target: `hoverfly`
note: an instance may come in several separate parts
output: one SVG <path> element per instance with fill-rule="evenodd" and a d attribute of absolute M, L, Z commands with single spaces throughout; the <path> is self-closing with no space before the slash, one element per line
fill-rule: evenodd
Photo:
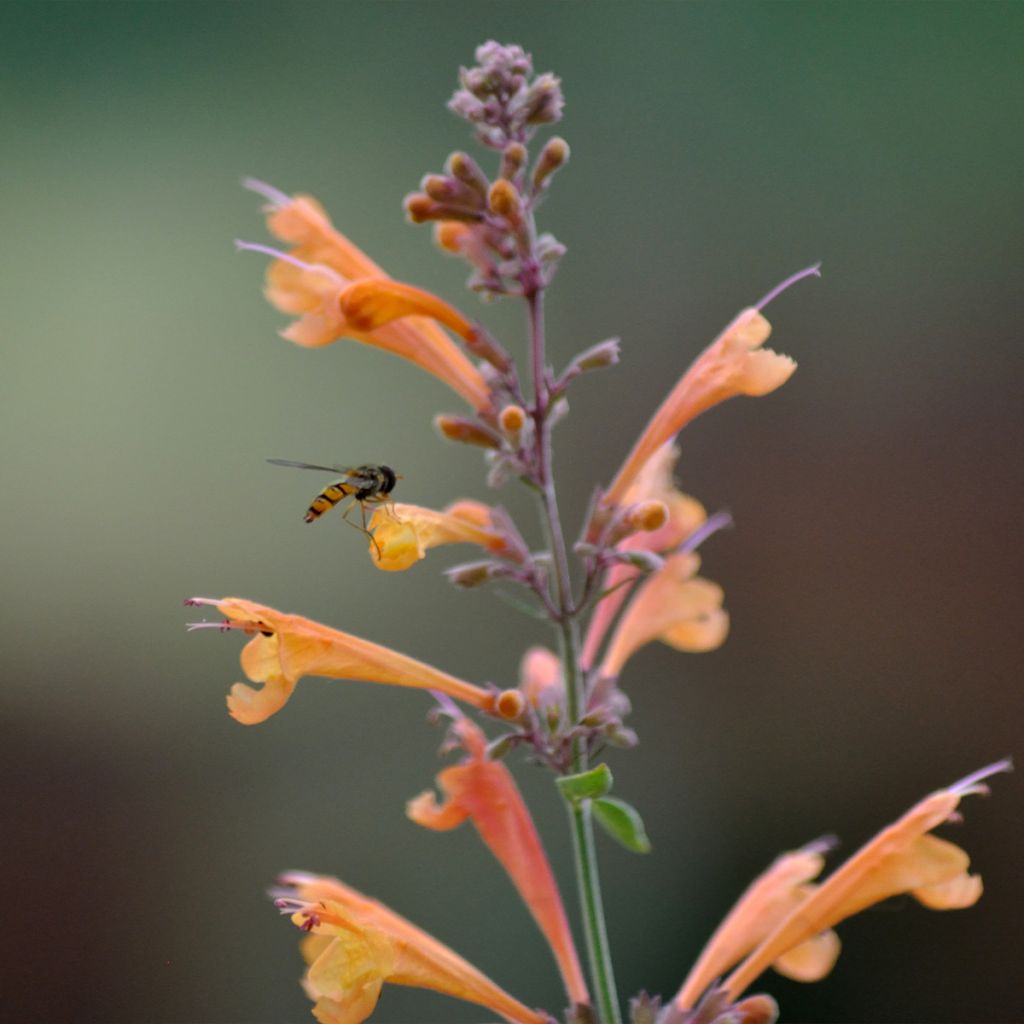
<path fill-rule="evenodd" d="M 304 463 L 300 461 L 281 459 L 267 459 L 270 463 L 281 466 L 314 470 L 334 474 L 341 473 L 341 478 L 327 485 L 314 499 L 304 515 L 304 522 L 312 523 L 331 508 L 347 497 L 353 498 L 342 514 L 343 520 L 368 536 L 377 549 L 378 561 L 380 557 L 380 549 L 367 527 L 366 506 L 390 503 L 390 494 L 400 476 L 386 465 L 364 465 L 353 468 L 339 466 L 329 467 Z M 362 526 L 348 520 L 348 515 L 356 504 L 360 507 Z"/>

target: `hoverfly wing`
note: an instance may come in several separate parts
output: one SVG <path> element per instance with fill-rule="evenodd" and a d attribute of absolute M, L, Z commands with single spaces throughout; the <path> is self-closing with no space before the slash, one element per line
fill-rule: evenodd
<path fill-rule="evenodd" d="M 330 467 L 306 463 L 301 461 L 284 459 L 267 459 L 266 461 L 271 464 L 293 468 L 300 468 L 345 475 L 349 474 L 353 471 L 349 467 L 336 466 Z"/>

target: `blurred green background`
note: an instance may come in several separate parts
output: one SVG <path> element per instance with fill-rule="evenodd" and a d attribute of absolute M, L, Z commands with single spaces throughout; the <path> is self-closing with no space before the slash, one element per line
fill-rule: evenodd
<path fill-rule="evenodd" d="M 358 535 L 329 519 L 311 530 L 300 519 L 318 480 L 266 466 L 265 457 L 388 462 L 404 474 L 399 497 L 428 505 L 486 493 L 477 454 L 441 443 L 429 425 L 436 410 L 461 411 L 456 397 L 409 365 L 350 343 L 304 352 L 275 338 L 285 320 L 261 299 L 263 258 L 232 253 L 233 237 L 266 241 L 257 198 L 237 186 L 244 174 L 320 197 L 339 226 L 392 273 L 456 301 L 521 352 L 520 310 L 479 304 L 461 290 L 465 267 L 433 252 L 428 231 L 404 223 L 399 200 L 468 136 L 443 105 L 479 41 L 518 41 L 566 83 L 565 134 L 574 152 L 542 219 L 571 249 L 549 300 L 554 362 L 612 333 L 624 337 L 622 367 L 580 383 L 557 443 L 564 511 L 573 531 L 594 482 L 607 480 L 667 386 L 731 316 L 793 270 L 822 258 L 824 280 L 802 284 L 771 307 L 775 346 L 801 362 L 795 378 L 771 398 L 732 402 L 685 431 L 680 476 L 687 490 L 735 516 L 736 529 L 706 544 L 704 573 L 725 585 L 734 631 L 723 651 L 694 657 L 649 647 L 625 674 L 642 747 L 612 759 L 620 793 L 643 811 L 655 849 L 642 859 L 601 844 L 620 992 L 672 992 L 731 900 L 778 852 L 834 830 L 848 852 L 925 793 L 1021 746 L 1021 119 L 1021 4 L 4 4 L 0 11 L 2 422 L 4 678 L 2 711 L 3 1019 L 15 1021 L 281 1022 L 309 1020 L 294 932 L 261 895 L 281 868 L 337 873 L 445 939 L 530 1005 L 561 1007 L 557 976 L 522 906 L 471 830 L 436 836 L 406 822 L 403 802 L 432 782 L 438 733 L 424 724 L 424 695 L 352 683 L 303 682 L 286 711 L 259 728 L 242 728 L 226 716 L 223 696 L 238 674 L 239 637 L 185 633 L 184 596 L 239 594 L 328 622 L 474 679 L 511 684 L 520 651 L 546 634 L 499 602 L 453 592 L 437 575 L 466 552 L 443 549 L 405 575 L 377 574 Z M 903 900 L 847 922 L 834 975 L 814 987 L 766 978 L 788 1021 L 1019 1021 L 1022 817 L 1019 780 L 1008 777 L 990 801 L 970 800 L 958 831 L 988 889 L 977 908 L 941 916 Z M 375 1018 L 384 1023 L 480 1021 L 482 1011 L 416 990 L 388 989 Z M 516 766 L 569 893 L 568 836 L 547 776 Z M 527 516 L 531 509 L 510 487 L 499 499 Z"/>

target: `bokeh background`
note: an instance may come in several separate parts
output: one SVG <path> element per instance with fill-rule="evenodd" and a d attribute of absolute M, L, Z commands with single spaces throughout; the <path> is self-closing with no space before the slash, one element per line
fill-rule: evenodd
<path fill-rule="evenodd" d="M 433 252 L 428 231 L 404 223 L 399 200 L 468 136 L 444 108 L 459 66 L 485 38 L 520 42 L 566 82 L 565 134 L 574 152 L 542 219 L 571 249 L 549 300 L 554 361 L 614 333 L 625 340 L 622 367 L 580 383 L 557 443 L 564 513 L 575 525 L 594 482 L 607 479 L 668 384 L 731 316 L 793 270 L 821 258 L 824 279 L 801 284 L 771 307 L 775 346 L 799 359 L 800 372 L 771 398 L 731 402 L 686 430 L 679 476 L 711 509 L 731 509 L 737 528 L 706 544 L 705 573 L 725 585 L 734 633 L 719 653 L 686 657 L 655 646 L 635 657 L 625 677 L 643 746 L 611 760 L 620 793 L 641 808 L 655 846 L 644 859 L 601 844 L 620 991 L 671 993 L 730 902 L 778 851 L 835 831 L 848 852 L 925 793 L 1021 746 L 1021 99 L 1021 4 L 204 4 L 4 4 L 0 11 L 2 566 L 4 665 L 1 713 L 4 1021 L 298 1022 L 308 1019 L 294 932 L 261 895 L 281 868 L 337 873 L 441 936 L 531 1005 L 561 1006 L 557 977 L 525 911 L 470 829 L 438 837 L 405 821 L 403 802 L 432 782 L 437 742 L 423 694 L 357 684 L 305 681 L 284 713 L 254 729 L 228 719 L 223 696 L 238 674 L 239 637 L 184 633 L 186 595 L 237 593 L 337 625 L 474 679 L 511 683 L 520 651 L 546 635 L 505 605 L 452 591 L 437 574 L 465 553 L 441 550 L 403 576 L 376 573 L 357 534 L 328 519 L 309 530 L 300 517 L 319 480 L 266 466 L 265 457 L 388 462 L 402 471 L 401 498 L 430 505 L 485 492 L 478 455 L 440 442 L 430 420 L 459 401 L 412 366 L 350 343 L 306 353 L 275 337 L 284 320 L 260 298 L 263 258 L 232 253 L 233 237 L 266 241 L 257 198 L 237 186 L 247 173 L 321 198 L 339 225 L 397 277 L 430 287 L 481 317 L 515 349 L 523 342 L 519 309 L 479 305 L 461 290 L 464 267 Z M 1008 1021 L 1020 1019 L 1022 787 L 1011 775 L 989 801 L 971 800 L 958 831 L 988 889 L 976 909 L 940 916 L 902 900 L 847 922 L 836 972 L 814 987 L 766 978 L 788 1021 Z M 480 1010 L 415 990 L 387 989 L 376 1018 L 384 1024 L 479 1021 Z M 570 894 L 568 835 L 548 778 L 522 764 L 518 772 Z M 531 507 L 510 487 L 500 500 L 528 517 Z"/>

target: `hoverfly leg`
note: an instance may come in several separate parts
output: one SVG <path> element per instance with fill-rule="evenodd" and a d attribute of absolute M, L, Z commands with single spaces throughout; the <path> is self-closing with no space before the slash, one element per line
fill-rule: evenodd
<path fill-rule="evenodd" d="M 380 547 L 373 535 L 367 528 L 366 523 L 365 503 L 355 498 L 346 508 L 342 514 L 342 519 L 348 525 L 356 529 L 364 534 L 369 538 L 375 549 L 377 562 L 381 560 L 382 554 Z M 362 526 L 358 525 L 352 522 L 347 518 L 349 514 L 355 505 L 359 505 L 361 513 Z"/>

